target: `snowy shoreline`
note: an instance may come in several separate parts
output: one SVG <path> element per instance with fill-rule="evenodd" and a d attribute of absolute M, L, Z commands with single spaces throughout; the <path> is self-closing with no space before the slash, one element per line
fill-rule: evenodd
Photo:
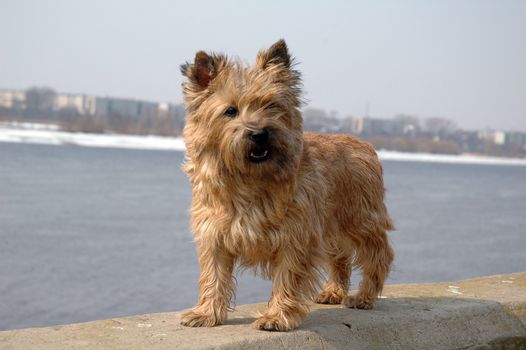
<path fill-rule="evenodd" d="M 185 151 L 185 146 L 182 137 L 166 137 L 150 135 L 146 136 L 114 134 L 100 134 L 76 133 L 60 131 L 58 126 L 53 125 L 30 123 L 0 123 L 0 142 L 54 145 L 73 145 L 87 147 L 114 148 L 158 150 Z M 459 155 L 452 155 L 417 153 L 408 153 L 395 151 L 379 150 L 378 154 L 381 160 L 397 161 L 428 162 L 458 164 L 512 165 L 521 166 L 526 166 L 526 159 L 512 158 L 503 158 L 465 154 Z"/>
<path fill-rule="evenodd" d="M 88 147 L 117 148 L 155 150 L 168 150 L 185 151 L 185 146 L 182 137 L 166 137 L 150 135 L 145 136 L 139 135 L 104 134 L 77 133 L 61 131 L 56 125 L 52 125 L 28 123 L 0 123 L 0 142 L 23 143 L 54 145 L 72 145 Z"/>

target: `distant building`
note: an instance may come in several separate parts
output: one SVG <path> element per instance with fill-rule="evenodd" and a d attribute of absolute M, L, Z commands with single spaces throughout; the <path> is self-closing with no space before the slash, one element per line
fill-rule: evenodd
<path fill-rule="evenodd" d="M 6 90 L 0 89 L 0 107 L 8 109 L 21 109 L 25 108 L 25 104 L 26 96 L 25 91 L 13 90 Z"/>
<path fill-rule="evenodd" d="M 53 109 L 53 107 L 57 93 L 53 89 L 46 87 L 33 87 L 26 90 L 25 95 L 25 107 L 29 112 L 35 116 L 44 113 L 49 114 Z"/>
<path fill-rule="evenodd" d="M 80 94 L 57 94 L 54 100 L 53 109 L 58 111 L 65 110 L 75 111 L 78 115 L 96 115 L 101 117 L 118 116 L 129 118 L 136 119 L 154 116 L 158 113 L 159 104 L 151 102 L 129 99 L 106 97 L 99 97 Z"/>
<path fill-rule="evenodd" d="M 166 103 L 160 103 L 129 99 L 105 97 L 96 97 L 92 103 L 92 107 L 89 114 L 103 117 L 120 116 L 133 119 L 145 119 L 160 116 L 167 116 L 172 114 L 175 110 L 173 105 Z"/>
<path fill-rule="evenodd" d="M 506 144 L 509 145 L 519 145 L 526 149 L 526 133 L 513 131 L 514 132 L 507 132 L 506 135 Z"/>
<path fill-rule="evenodd" d="M 486 130 L 482 130 L 478 132 L 478 137 L 479 139 L 491 142 L 497 145 L 518 145 L 526 148 L 526 133 L 522 132 L 512 131 L 504 131 Z"/>
<path fill-rule="evenodd" d="M 477 133 L 478 139 L 484 141 L 488 141 L 492 143 L 495 143 L 495 131 L 493 130 L 488 129 L 484 130 L 479 130 Z"/>
<path fill-rule="evenodd" d="M 493 139 L 494 143 L 498 145 L 502 145 L 506 144 L 506 133 L 503 131 L 495 131 L 493 134 Z"/>
<path fill-rule="evenodd" d="M 505 144 L 505 140 L 506 136 L 504 132 L 502 131 L 498 131 L 487 129 L 486 130 L 482 130 L 478 131 L 478 138 L 481 140 L 490 142 L 494 144 L 503 145 Z"/>
<path fill-rule="evenodd" d="M 157 104 L 128 99 L 116 98 L 103 97 L 101 98 L 97 98 L 95 104 L 95 114 L 99 116 L 120 116 L 135 119 L 149 115 L 151 110 L 156 110 Z"/>
<path fill-rule="evenodd" d="M 80 116 L 91 116 L 105 119 L 137 121 L 146 125 L 156 125 L 161 122 L 169 129 L 183 130 L 185 113 L 183 106 L 166 103 L 162 103 L 123 98 L 103 97 L 81 94 L 58 93 L 49 87 L 32 87 L 25 91 L 0 89 L 0 111 L 10 114 L 36 120 L 73 120 Z"/>
<path fill-rule="evenodd" d="M 358 134 L 362 134 L 364 130 L 364 118 L 358 117 L 351 117 L 350 120 L 350 131 L 353 133 Z"/>
<path fill-rule="evenodd" d="M 401 136 L 405 134 L 409 130 L 403 121 L 396 120 L 390 119 L 383 119 L 367 117 L 353 117 L 351 120 L 351 126 L 352 132 L 360 135 L 369 136 Z"/>
<path fill-rule="evenodd" d="M 445 138 L 453 134 L 457 130 L 457 126 L 452 120 L 444 118 L 436 117 L 432 117 L 424 119 L 424 130 L 432 136 L 438 139 Z"/>
<path fill-rule="evenodd" d="M 92 96 L 77 94 L 57 94 L 54 101 L 53 108 L 55 110 L 70 110 L 75 112 L 81 115 L 96 115 L 96 97 Z"/>
<path fill-rule="evenodd" d="M 328 115 L 324 110 L 313 108 L 306 108 L 303 112 L 304 125 L 303 126 L 305 131 L 315 131 L 325 133 L 334 133 L 338 132 L 340 125 L 340 120 L 333 115 Z"/>

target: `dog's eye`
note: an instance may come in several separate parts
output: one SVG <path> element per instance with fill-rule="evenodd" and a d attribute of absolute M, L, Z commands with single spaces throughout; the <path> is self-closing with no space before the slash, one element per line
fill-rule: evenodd
<path fill-rule="evenodd" d="M 236 116 L 237 116 L 238 112 L 237 108 L 231 106 L 229 107 L 228 107 L 224 113 L 227 116 L 232 118 Z"/>

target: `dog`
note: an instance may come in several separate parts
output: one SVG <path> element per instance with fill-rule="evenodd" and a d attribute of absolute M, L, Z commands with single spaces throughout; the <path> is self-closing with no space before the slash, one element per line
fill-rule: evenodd
<path fill-rule="evenodd" d="M 266 312 L 253 323 L 256 329 L 272 331 L 288 331 L 297 328 L 308 313 L 310 301 L 325 304 L 342 304 L 350 308 L 369 309 L 380 294 L 394 257 L 386 232 L 394 228 L 384 202 L 383 170 L 373 146 L 350 135 L 326 135 L 302 131 L 302 89 L 301 78 L 284 40 L 279 40 L 269 48 L 258 53 L 255 65 L 249 66 L 220 54 L 198 51 L 193 62 L 182 65 L 184 103 L 187 114 L 183 135 L 188 150 L 183 168 L 189 178 L 192 190 L 191 219 L 200 265 L 199 296 L 197 305 L 182 315 L 182 326 L 206 327 L 224 324 L 235 290 L 233 271 L 235 266 L 252 268 L 272 281 L 272 292 Z M 358 292 L 348 296 L 352 268 L 361 268 L 363 276 Z M 317 296 L 324 271 L 329 276 Z"/>

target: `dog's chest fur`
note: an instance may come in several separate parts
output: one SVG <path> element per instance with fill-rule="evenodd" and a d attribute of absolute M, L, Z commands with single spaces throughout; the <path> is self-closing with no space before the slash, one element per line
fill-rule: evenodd
<path fill-rule="evenodd" d="M 215 240 L 220 242 L 222 246 L 235 255 L 247 260 L 247 265 L 253 265 L 259 260 L 271 259 L 274 254 L 285 244 L 286 238 L 280 227 L 289 214 L 290 209 L 294 207 L 295 189 L 295 182 L 284 183 L 280 186 L 267 186 L 264 182 L 259 186 L 232 178 L 216 178 L 212 179 L 199 175 L 199 171 L 195 168 L 196 172 L 192 175 L 193 199 L 192 209 L 194 230 L 197 240 Z"/>
<path fill-rule="evenodd" d="M 316 205 L 306 205 L 315 194 L 307 192 L 299 179 L 295 177 L 283 183 L 278 184 L 266 183 L 265 181 L 227 176 L 210 178 L 197 167 L 187 165 L 186 169 L 190 176 L 193 190 L 192 219 L 197 241 L 216 240 L 231 253 L 239 258 L 244 266 L 254 266 L 272 260 L 277 252 L 292 244 L 302 244 L 297 242 L 299 236 L 310 241 L 312 235 L 321 233 L 321 216 L 316 211 Z M 308 231 L 302 228 L 307 225 L 312 229 Z"/>

